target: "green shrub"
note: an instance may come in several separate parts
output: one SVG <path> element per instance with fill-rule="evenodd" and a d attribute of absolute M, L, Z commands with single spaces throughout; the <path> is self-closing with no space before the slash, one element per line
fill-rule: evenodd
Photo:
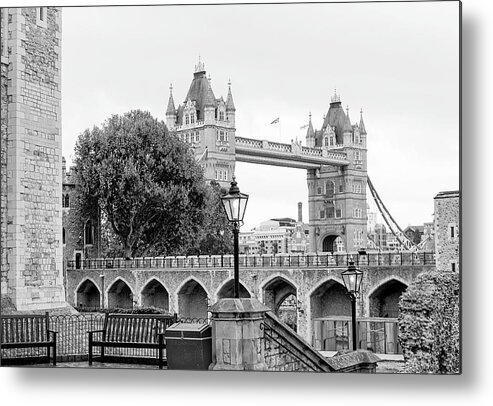
<path fill-rule="evenodd" d="M 420 274 L 414 282 L 401 297 L 399 304 L 399 338 L 406 364 L 404 372 L 413 373 L 431 373 L 448 374 L 460 372 L 459 311 L 459 276 L 457 272 L 433 272 Z"/>

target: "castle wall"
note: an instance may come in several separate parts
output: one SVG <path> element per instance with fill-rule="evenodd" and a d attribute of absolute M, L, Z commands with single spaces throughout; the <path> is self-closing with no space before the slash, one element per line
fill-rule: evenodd
<path fill-rule="evenodd" d="M 437 265 L 437 270 L 442 271 L 459 271 L 460 237 L 460 191 L 454 191 L 452 192 L 443 192 L 438 194 L 434 199 L 434 216 L 435 238 L 435 249 Z"/>
<path fill-rule="evenodd" d="M 2 213 L 6 213 L 6 230 L 2 230 L 2 249 L 2 265 L 6 265 L 7 272 L 2 275 L 2 293 L 9 297 L 18 310 L 48 309 L 65 305 L 62 266 L 62 210 L 61 193 L 62 189 L 61 120 L 61 79 L 60 75 L 61 45 L 61 11 L 57 8 L 47 7 L 3 9 L 8 12 L 7 55 L 2 60 L 2 113 L 7 110 L 6 123 L 2 122 L 2 141 L 6 140 L 5 147 L 2 142 L 2 168 L 6 166 L 6 179 L 2 178 L 2 185 L 6 185 L 6 195 L 2 188 L 2 197 L 5 197 L 6 211 L 2 206 Z M 4 81 L 4 61 L 8 63 L 6 97 Z"/>

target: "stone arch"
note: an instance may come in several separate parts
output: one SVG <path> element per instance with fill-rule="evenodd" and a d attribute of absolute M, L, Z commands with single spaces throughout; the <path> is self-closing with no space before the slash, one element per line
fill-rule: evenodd
<path fill-rule="evenodd" d="M 272 309 L 277 315 L 278 308 L 287 297 L 292 294 L 296 297 L 298 289 L 297 285 L 285 275 L 278 273 L 279 274 L 272 275 L 261 284 L 260 289 L 262 300 L 264 304 Z"/>
<path fill-rule="evenodd" d="M 189 277 L 183 282 L 177 290 L 177 303 L 178 313 L 181 318 L 207 318 L 209 295 L 203 284 L 193 277 Z"/>
<path fill-rule="evenodd" d="M 310 291 L 308 297 L 310 304 L 311 319 L 329 316 L 351 316 L 351 302 L 346 289 L 343 284 L 342 280 L 340 281 L 335 278 L 329 278 L 323 281 L 322 281 Z"/>
<path fill-rule="evenodd" d="M 101 304 L 101 294 L 100 289 L 95 281 L 91 278 L 87 277 L 81 281 L 75 290 L 74 299 L 75 297 L 75 306 L 79 308 L 100 308 Z"/>
<path fill-rule="evenodd" d="M 234 279 L 230 279 L 222 284 L 218 289 L 215 296 L 218 300 L 224 298 L 233 298 L 234 283 Z M 239 290 L 240 298 L 251 298 L 252 296 L 251 292 L 243 285 L 240 280 L 239 285 Z"/>
<path fill-rule="evenodd" d="M 326 234 L 321 240 L 321 251 L 324 252 L 330 252 L 332 253 L 337 252 L 336 239 L 341 236 L 334 234 Z"/>
<path fill-rule="evenodd" d="M 134 293 L 132 289 L 130 284 L 121 277 L 117 277 L 108 287 L 106 291 L 107 294 L 108 308 L 112 308 L 133 309 L 133 303 Z"/>
<path fill-rule="evenodd" d="M 385 280 L 381 281 L 378 286 L 373 288 L 368 295 L 368 313 L 370 317 L 390 317 L 394 318 L 398 317 L 399 311 L 398 303 L 402 293 L 408 288 L 408 283 L 397 277 L 390 277 Z"/>
<path fill-rule="evenodd" d="M 151 277 L 145 284 L 140 293 L 141 305 L 145 307 L 153 307 L 169 312 L 169 292 L 161 281 L 154 277 Z"/>
<path fill-rule="evenodd" d="M 294 330 L 296 331 L 297 327 L 298 297 L 298 289 L 296 285 L 283 275 L 280 274 L 274 275 L 264 282 L 261 287 L 263 302 L 266 306 L 270 307 L 273 311 L 280 319 Z"/>

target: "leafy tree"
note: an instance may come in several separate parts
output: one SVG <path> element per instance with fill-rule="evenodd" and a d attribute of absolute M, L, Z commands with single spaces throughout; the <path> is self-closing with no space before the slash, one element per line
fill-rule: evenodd
<path fill-rule="evenodd" d="M 204 211 L 204 223 L 196 238 L 195 242 L 189 248 L 187 254 L 192 255 L 216 255 L 229 254 L 233 253 L 233 236 L 231 226 L 229 223 L 220 198 L 222 194 L 227 193 L 216 181 L 211 181 L 210 185 L 207 189 L 206 199 L 206 203 Z"/>
<path fill-rule="evenodd" d="M 204 215 L 207 193 L 202 171 L 196 162 L 187 145 L 168 132 L 165 123 L 154 118 L 147 112 L 135 110 L 121 116 L 113 115 L 102 126 L 87 130 L 79 136 L 75 151 L 75 161 L 78 192 L 83 203 L 81 208 L 84 213 L 93 213 L 96 207 L 100 207 L 103 216 L 121 243 L 123 255 L 127 257 L 172 254 L 187 246 L 203 225 Z"/>

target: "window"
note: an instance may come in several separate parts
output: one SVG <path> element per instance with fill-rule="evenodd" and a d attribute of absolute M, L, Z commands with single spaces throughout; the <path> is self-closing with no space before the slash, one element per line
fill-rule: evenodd
<path fill-rule="evenodd" d="M 334 207 L 329 207 L 327 210 L 327 217 L 329 218 L 333 218 L 334 216 L 335 210 L 334 212 Z"/>
<path fill-rule="evenodd" d="M 190 122 L 193 124 L 195 121 L 195 115 L 192 113 L 190 116 Z"/>
<path fill-rule="evenodd" d="M 329 143 L 328 144 L 328 139 L 326 136 L 324 139 L 324 146 L 327 147 Z"/>
<path fill-rule="evenodd" d="M 451 264 L 451 268 L 452 272 L 455 272 L 456 268 L 456 265 L 453 261 Z"/>
<path fill-rule="evenodd" d="M 453 238 L 455 237 L 455 229 L 452 225 L 450 228 L 450 237 Z"/>
<path fill-rule="evenodd" d="M 222 111 L 220 111 L 219 115 L 219 119 L 220 121 L 224 121 L 224 112 Z"/>
<path fill-rule="evenodd" d="M 326 195 L 329 197 L 333 197 L 335 192 L 335 186 L 334 182 L 333 182 L 329 180 L 329 181 L 326 182 Z"/>
<path fill-rule="evenodd" d="M 189 114 L 185 115 L 185 124 L 188 125 L 189 123 L 189 115 L 187 115 Z"/>
<path fill-rule="evenodd" d="M 70 199 L 69 194 L 64 194 L 62 197 L 62 207 L 65 208 L 69 208 L 70 206 Z"/>
<path fill-rule="evenodd" d="M 336 218 L 341 218 L 342 216 L 342 210 L 340 209 L 336 209 L 336 214 L 335 212 Z"/>
<path fill-rule="evenodd" d="M 361 208 L 355 208 L 353 211 L 353 217 L 357 218 L 361 218 L 362 216 L 362 212 Z"/>
<path fill-rule="evenodd" d="M 46 28 L 47 28 L 47 7 L 39 7 L 37 8 L 36 9 L 36 24 L 41 27 Z"/>
<path fill-rule="evenodd" d="M 330 146 L 333 146 L 334 144 L 334 138 L 332 135 L 330 138 Z"/>
<path fill-rule="evenodd" d="M 321 210 L 320 213 L 320 217 L 321 219 L 325 218 L 325 210 Z"/>
<path fill-rule="evenodd" d="M 93 245 L 94 241 L 94 232 L 91 220 L 87 220 L 84 230 L 85 237 L 84 242 L 85 240 L 85 245 Z"/>
<path fill-rule="evenodd" d="M 352 192 L 360 194 L 361 192 L 361 182 L 353 182 L 352 187 Z"/>
<path fill-rule="evenodd" d="M 198 131 L 195 133 L 195 142 L 200 142 L 200 135 Z"/>
<path fill-rule="evenodd" d="M 66 242 L 66 235 L 65 228 L 62 228 L 62 242 L 65 246 Z"/>

